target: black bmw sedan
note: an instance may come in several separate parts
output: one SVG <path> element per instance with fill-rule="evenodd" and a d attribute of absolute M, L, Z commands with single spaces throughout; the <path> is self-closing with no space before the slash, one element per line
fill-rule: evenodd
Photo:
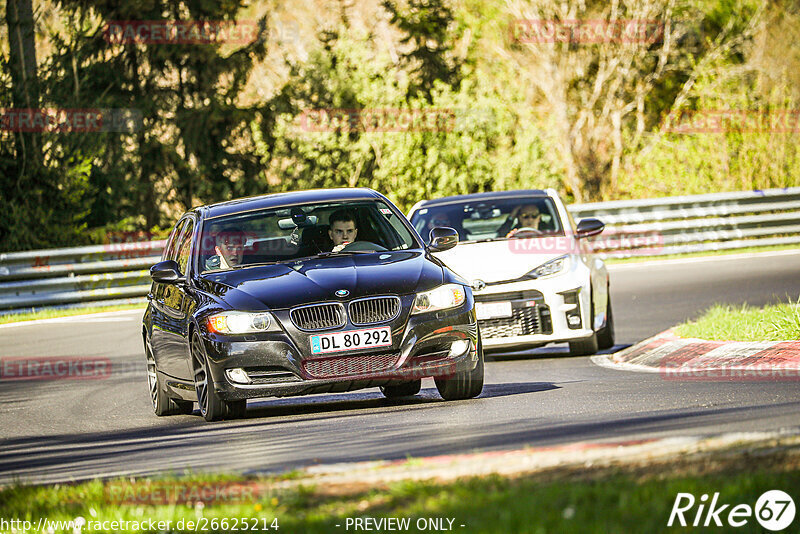
<path fill-rule="evenodd" d="M 484 362 L 471 288 L 430 253 L 450 249 L 458 243 L 457 233 L 449 228 L 433 228 L 427 247 L 401 212 L 385 196 L 368 189 L 337 189 L 284 193 L 237 200 L 196 208 L 183 215 L 169 235 L 161 261 L 151 268 L 152 285 L 142 330 L 152 405 L 157 416 L 192 412 L 196 401 L 206 421 L 242 417 L 248 398 L 316 394 L 379 387 L 387 398 L 409 396 L 419 392 L 423 377 L 433 377 L 439 393 L 447 400 L 472 398 L 480 394 L 483 386 Z"/>

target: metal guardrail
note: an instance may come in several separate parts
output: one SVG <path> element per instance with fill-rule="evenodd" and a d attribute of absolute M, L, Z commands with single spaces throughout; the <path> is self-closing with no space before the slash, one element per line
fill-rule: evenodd
<path fill-rule="evenodd" d="M 608 257 L 653 256 L 688 252 L 726 250 L 757 246 L 800 245 L 800 187 L 781 189 L 570 205 L 568 209 L 575 218 L 598 217 L 606 223 L 608 229 L 595 240 L 594 245 L 600 255 Z M 80 307 L 105 303 L 138 302 L 150 289 L 148 268 L 160 259 L 165 241 L 148 241 L 0 254 L 0 313 L 15 313 L 43 307 Z"/>
<path fill-rule="evenodd" d="M 733 250 L 740 248 L 800 244 L 800 187 L 636 200 L 616 201 L 573 205 L 568 207 L 574 218 L 597 217 L 607 224 L 607 230 L 596 241 L 596 249 L 603 255 L 612 257 L 655 256 L 693 252 Z"/>
<path fill-rule="evenodd" d="M 59 249 L 41 250 L 0 254 L 0 313 L 18 313 L 44 307 L 81 307 L 109 303 L 133 303 L 141 301 L 150 289 L 149 267 L 159 260 L 166 241 L 135 242 Z"/>

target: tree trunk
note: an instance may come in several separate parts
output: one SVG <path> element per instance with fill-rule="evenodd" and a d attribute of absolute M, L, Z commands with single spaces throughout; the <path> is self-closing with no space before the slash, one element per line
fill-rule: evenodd
<path fill-rule="evenodd" d="M 39 105 L 39 94 L 35 42 L 35 30 L 32 4 L 32 0 L 7 0 L 6 21 L 8 28 L 10 51 L 10 67 L 12 79 L 12 94 L 14 107 L 18 109 L 37 109 Z M 39 132 L 25 132 L 15 131 L 16 155 L 20 178 L 33 175 L 32 171 L 40 167 L 42 163 L 41 141 Z"/>

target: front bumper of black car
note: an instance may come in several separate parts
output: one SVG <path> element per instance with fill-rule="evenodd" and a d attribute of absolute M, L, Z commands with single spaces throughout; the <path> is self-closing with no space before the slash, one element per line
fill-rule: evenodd
<path fill-rule="evenodd" d="M 403 311 L 395 320 L 375 326 L 391 326 L 392 345 L 381 349 L 361 349 L 350 352 L 322 355 L 311 355 L 310 339 L 313 334 L 294 329 L 287 310 L 272 312 L 282 326 L 282 332 L 243 336 L 223 336 L 200 329 L 203 339 L 215 388 L 221 398 L 228 401 L 249 398 L 289 396 L 348 391 L 429 377 L 446 377 L 473 370 L 478 360 L 478 327 L 471 294 L 462 306 L 451 310 L 414 315 L 409 314 L 413 298 L 403 297 Z M 348 324 L 337 331 L 356 330 L 368 327 Z"/>

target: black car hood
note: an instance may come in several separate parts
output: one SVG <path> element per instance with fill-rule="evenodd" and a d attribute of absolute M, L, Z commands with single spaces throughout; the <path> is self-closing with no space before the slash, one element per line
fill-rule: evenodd
<path fill-rule="evenodd" d="M 206 290 L 225 301 L 234 309 L 252 310 L 256 308 L 282 309 L 308 303 L 335 300 L 348 300 L 359 297 L 386 294 L 406 294 L 430 289 L 443 283 L 443 270 L 440 264 L 420 251 L 396 251 L 374 254 L 332 256 L 271 265 L 258 266 L 202 276 Z M 350 293 L 343 298 L 334 295 L 337 290 L 345 290 Z"/>

